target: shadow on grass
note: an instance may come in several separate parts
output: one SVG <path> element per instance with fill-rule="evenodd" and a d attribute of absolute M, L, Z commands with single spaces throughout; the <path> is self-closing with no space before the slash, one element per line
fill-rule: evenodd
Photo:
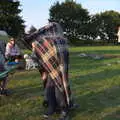
<path fill-rule="evenodd" d="M 79 96 L 77 97 L 77 101 L 80 105 L 80 108 L 76 110 L 72 111 L 70 116 L 71 118 L 71 120 L 79 120 L 78 115 L 81 119 L 82 116 L 82 120 L 86 120 L 85 117 L 88 116 L 89 120 L 118 120 L 118 117 L 120 120 L 120 117 L 118 113 L 120 113 L 120 106 L 119 108 L 120 102 L 120 96 L 119 92 L 120 90 L 120 86 L 113 86 L 113 87 L 106 89 L 103 90 L 98 92 L 89 92 L 88 94 Z M 113 117 L 117 119 L 112 119 Z M 116 118 L 115 116 L 116 114 Z"/>
<path fill-rule="evenodd" d="M 98 60 L 96 60 L 92 58 L 87 57 L 85 58 L 81 58 L 77 56 L 75 58 L 71 58 L 70 60 L 70 64 L 69 69 L 70 67 L 70 72 L 76 73 L 74 72 L 78 71 L 76 72 L 80 71 L 79 72 L 83 71 L 87 71 L 92 70 L 99 69 L 103 68 L 104 69 L 109 67 L 113 65 L 119 65 L 119 59 L 117 58 L 106 58 Z"/>
<path fill-rule="evenodd" d="M 110 115 L 106 115 L 103 119 L 104 120 L 120 120 L 120 109 L 116 111 L 115 111 L 111 114 Z"/>
<path fill-rule="evenodd" d="M 113 118 L 117 117 L 114 120 L 120 120 L 118 119 L 119 115 L 119 110 L 117 114 L 116 111 L 116 110 L 118 110 L 113 108 L 117 108 L 120 104 L 120 97 L 119 93 L 120 89 L 120 86 L 113 86 L 113 87 L 105 89 L 101 91 L 95 92 L 89 92 L 88 94 L 84 95 L 78 96 L 76 100 L 80 104 L 80 108 L 77 109 L 70 112 L 70 119 L 68 120 L 79 120 L 79 117 L 83 116 L 82 117 L 83 119 L 80 120 L 88 120 L 84 118 L 87 116 L 90 117 L 87 119 L 92 120 L 113 120 L 112 118 Z M 8 104 L 8 107 L 11 103 L 14 107 L 15 104 L 20 103 L 22 103 L 19 101 L 24 101 L 25 103 L 21 106 L 23 107 L 19 109 L 19 105 L 17 108 L 13 108 L 17 110 L 15 110 L 9 111 L 10 108 L 8 108 L 8 112 L 10 112 L 11 113 L 7 116 L 4 116 L 5 119 L 2 120 L 9 120 L 14 119 L 20 120 L 24 119 L 35 120 L 42 120 L 41 116 L 39 115 L 43 112 L 43 108 L 37 105 L 41 105 L 38 103 L 35 103 L 35 101 L 37 102 L 38 99 L 30 99 L 33 98 L 36 96 L 39 96 L 39 89 L 41 89 L 37 86 L 29 87 L 30 86 L 23 88 L 18 92 L 11 97 L 12 98 L 8 97 L 5 102 L 4 100 L 1 104 L 2 105 L 1 107 Z M 92 117 L 93 115 L 94 117 L 94 118 Z M 26 107 L 29 106 L 28 108 Z M 32 103 L 32 107 L 31 105 Z M 111 109 L 112 107 L 113 109 Z M 30 101 L 27 101 L 28 100 Z"/>
<path fill-rule="evenodd" d="M 111 118 L 115 116 L 113 115 L 111 115 L 114 111 L 115 113 L 114 109 L 109 111 L 109 108 L 115 108 L 119 106 L 120 104 L 120 94 L 119 96 L 120 87 L 118 86 L 113 86 L 113 87 L 96 92 L 90 91 L 92 92 L 88 92 L 88 94 L 79 96 L 77 97 L 77 101 L 80 105 L 80 108 L 76 110 L 72 111 L 71 111 L 69 120 L 78 120 L 80 119 L 76 117 L 79 115 L 84 115 L 83 118 L 83 119 L 81 120 L 87 120 L 85 119 L 84 118 L 84 116 L 94 116 L 94 118 L 89 118 L 89 120 L 98 120 L 98 119 L 101 115 L 101 119 L 106 120 L 112 120 Z M 40 108 L 39 103 L 35 103 L 38 101 L 38 97 L 36 100 L 36 97 L 40 96 L 40 91 L 41 93 L 42 89 L 39 85 L 34 85 L 32 86 L 25 86 L 14 90 L 14 92 L 12 96 L 4 98 L 0 104 L 1 107 L 9 105 L 7 106 L 11 105 L 10 104 L 14 106 L 15 105 L 18 103 L 22 103 L 20 102 L 22 101 L 26 102 L 22 105 L 23 108 L 15 108 L 18 111 L 16 112 L 15 110 L 11 111 L 7 111 L 11 113 L 7 116 L 3 118 L 6 118 L 2 120 L 8 120 L 15 119 L 19 120 L 26 119 L 32 120 L 33 119 L 38 120 L 42 120 L 40 116 L 41 112 L 43 112 L 42 108 Z M 27 109 L 27 103 L 29 107 Z M 32 107 L 31 105 L 32 103 Z M 119 117 L 118 115 L 117 117 Z M 115 120 L 117 120 L 116 118 Z M 111 119 L 108 119 L 109 118 Z"/>
<path fill-rule="evenodd" d="M 16 81 L 20 82 L 20 87 L 18 83 L 17 86 L 13 88 L 13 92 L 12 96 L 7 97 L 3 98 L 0 101 L 0 108 L 1 106 L 0 112 L 2 111 L 6 111 L 9 112 L 9 115 L 3 114 L 5 119 L 1 119 L 4 120 L 41 120 L 40 114 L 41 114 L 43 108 L 40 108 L 41 101 L 39 101 L 39 97 L 43 91 L 42 89 L 42 85 L 38 84 L 39 78 L 39 73 L 33 72 L 35 71 L 29 72 L 27 71 L 23 73 L 22 72 L 13 76 L 14 82 Z M 80 104 L 80 108 L 76 110 L 72 111 L 71 111 L 69 120 L 80 120 L 79 117 L 80 115 L 81 117 L 82 115 L 81 120 L 96 120 L 100 119 L 107 120 L 114 120 L 116 119 L 111 119 L 116 115 L 115 112 L 117 111 L 117 108 L 120 104 L 120 94 L 119 96 L 120 87 L 117 86 L 117 87 L 113 85 L 113 87 L 99 91 L 93 91 L 91 85 L 90 91 L 83 95 L 77 94 L 78 96 L 76 100 Z M 83 75 L 72 78 L 73 84 L 75 86 L 83 86 L 83 88 L 86 83 L 88 84 L 92 82 L 100 82 L 107 79 L 111 79 L 112 77 L 120 75 L 120 70 L 118 69 L 109 69 L 109 68 L 102 71 L 95 73 L 90 73 L 86 75 Z M 96 63 L 94 68 L 93 64 L 88 67 L 86 65 L 86 70 L 91 68 L 95 69 L 96 65 Z M 15 105 L 19 103 L 22 103 L 21 107 Z M 79 64 L 78 66 L 74 66 L 78 69 L 80 69 L 80 68 Z M 89 63 L 94 60 L 88 61 L 87 60 L 85 61 Z M 25 82 L 27 81 L 29 83 L 24 84 L 24 80 Z M 98 63 L 97 68 L 100 67 L 100 63 L 99 65 Z M 35 78 L 37 81 L 32 82 Z M 73 71 L 77 69 L 75 68 L 74 67 Z M 81 90 L 79 87 L 78 91 Z M 116 108 L 116 109 L 112 109 L 112 108 Z M 84 117 L 89 116 L 86 118 Z M 80 62 L 75 62 L 78 63 Z M 117 117 L 116 120 L 118 119 Z"/>
<path fill-rule="evenodd" d="M 92 49 L 94 50 L 90 49 L 83 50 L 79 49 L 79 50 L 74 52 L 70 52 L 70 55 L 75 55 L 76 54 L 77 55 L 81 53 L 90 53 L 103 54 L 120 54 L 120 50 L 111 49 L 111 48 L 107 50 L 100 49 L 102 50 Z"/>
<path fill-rule="evenodd" d="M 21 80 L 30 80 L 28 81 L 33 80 L 35 79 L 38 78 L 40 79 L 40 74 L 37 70 L 25 71 L 27 70 L 24 70 L 20 71 L 16 71 L 13 76 L 10 77 L 14 80 L 20 81 Z M 31 77 L 31 75 L 32 75 L 32 76 Z"/>
<path fill-rule="evenodd" d="M 0 99 L 0 112 L 4 114 L 2 115 L 1 116 L 2 120 L 35 120 L 33 119 L 37 120 L 41 120 L 41 117 L 40 116 L 43 112 L 42 102 L 43 100 L 43 89 L 41 85 L 40 84 L 38 85 L 33 85 L 21 87 L 13 89 L 12 92 L 11 96 L 2 96 Z M 4 109 L 5 108 L 7 109 Z"/>
<path fill-rule="evenodd" d="M 41 85 L 34 85 L 30 86 L 25 86 L 20 88 L 12 89 L 11 92 L 12 92 L 10 96 L 6 96 L 4 97 L 3 95 L 1 102 L 0 103 L 0 107 L 1 107 L 8 104 L 15 104 L 15 103 L 30 99 L 30 100 L 35 99 L 40 96 L 43 96 L 43 89 Z"/>
<path fill-rule="evenodd" d="M 95 82 L 93 81 L 101 82 L 101 80 L 109 79 L 110 77 L 110 79 L 115 76 L 116 76 L 116 77 L 120 75 L 120 69 L 116 69 L 110 70 L 112 69 L 108 69 L 95 73 L 91 73 L 86 75 L 76 76 L 76 77 L 71 79 L 73 82 L 73 84 L 78 85 L 82 85 L 89 82 Z M 73 79 L 75 80 L 72 80 Z"/>

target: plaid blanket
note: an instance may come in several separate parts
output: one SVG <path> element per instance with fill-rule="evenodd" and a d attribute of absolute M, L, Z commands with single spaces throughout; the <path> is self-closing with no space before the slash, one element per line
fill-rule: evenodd
<path fill-rule="evenodd" d="M 25 39 L 26 47 L 30 48 L 31 44 L 31 42 L 34 46 L 35 53 L 37 53 L 37 60 L 39 64 L 42 64 L 42 66 L 52 79 L 57 87 L 61 92 L 62 93 L 66 96 L 66 101 L 69 106 L 69 94 L 70 90 L 68 86 L 68 54 L 67 43 L 65 39 L 64 38 L 63 31 L 61 27 L 58 23 L 52 22 L 53 23 L 49 23 L 48 25 L 41 28 L 33 33 L 26 36 Z"/>
<path fill-rule="evenodd" d="M 66 80 L 68 81 L 68 69 L 69 57 L 69 53 L 68 48 L 67 39 L 58 37 L 59 38 L 54 39 L 54 42 L 57 50 L 57 54 L 60 60 L 60 64 L 63 64 L 64 69 L 64 73 L 66 73 L 66 78 L 67 76 Z"/>
<path fill-rule="evenodd" d="M 57 87 L 61 92 L 61 93 L 65 94 L 67 103 L 69 104 L 69 99 L 68 88 L 67 84 L 68 86 L 67 80 L 68 82 L 66 75 L 67 77 L 66 73 L 65 62 L 64 62 L 66 58 L 65 57 L 65 53 L 69 52 L 67 51 L 65 39 L 57 39 L 45 38 L 41 38 L 43 39 L 38 39 L 33 42 L 34 46 L 35 46 L 35 50 L 42 61 L 42 64 L 44 68 L 48 73 L 54 82 Z"/>

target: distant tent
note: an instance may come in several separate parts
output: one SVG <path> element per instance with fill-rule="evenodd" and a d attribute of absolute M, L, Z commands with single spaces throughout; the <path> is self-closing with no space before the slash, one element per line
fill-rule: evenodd
<path fill-rule="evenodd" d="M 7 32 L 6 32 L 2 30 L 0 30 L 0 36 L 8 36 Z"/>
<path fill-rule="evenodd" d="M 118 35 L 118 43 L 120 43 L 120 26 L 118 29 L 117 37 Z"/>
<path fill-rule="evenodd" d="M 6 43 L 8 41 L 9 37 L 6 31 L 0 30 L 0 40 L 4 40 Z"/>

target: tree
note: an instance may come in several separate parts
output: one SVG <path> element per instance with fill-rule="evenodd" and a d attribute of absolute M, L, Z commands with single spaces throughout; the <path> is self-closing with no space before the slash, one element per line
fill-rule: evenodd
<path fill-rule="evenodd" d="M 120 26 L 120 13 L 110 10 L 112 11 L 106 11 L 99 14 L 97 14 L 94 16 L 94 20 L 96 21 L 92 21 L 91 25 L 94 27 L 91 27 L 95 29 L 92 29 L 98 31 L 94 33 L 98 36 L 100 36 L 101 40 L 105 40 L 109 43 L 110 42 L 112 42 L 116 39 L 117 35 L 116 37 L 117 31 L 117 27 Z"/>
<path fill-rule="evenodd" d="M 86 27 L 84 26 L 88 23 L 89 19 L 89 13 L 86 9 L 82 8 L 81 4 L 78 4 L 72 1 L 67 1 L 60 4 L 59 2 L 55 3 L 52 7 L 51 5 L 50 12 L 50 19 L 48 20 L 53 21 L 60 23 L 62 25 L 63 29 L 69 39 L 70 38 L 72 40 L 74 39 L 74 41 L 72 41 L 70 42 L 75 42 L 75 40 L 79 39 L 82 39 L 83 35 L 84 37 L 85 29 Z"/>
<path fill-rule="evenodd" d="M 21 10 L 19 7 L 20 6 L 20 2 L 19 1 L 7 0 L 0 0 L 0 28 L 1 30 L 5 30 L 10 36 L 16 37 L 20 35 L 20 34 L 24 32 L 24 26 L 25 28 L 24 23 L 24 22 L 19 14 L 20 14 Z"/>
<path fill-rule="evenodd" d="M 91 15 L 89 21 L 86 25 L 85 34 L 86 39 L 89 40 L 95 40 L 99 35 L 100 22 L 100 18 L 99 14 L 95 14 L 97 15 Z"/>

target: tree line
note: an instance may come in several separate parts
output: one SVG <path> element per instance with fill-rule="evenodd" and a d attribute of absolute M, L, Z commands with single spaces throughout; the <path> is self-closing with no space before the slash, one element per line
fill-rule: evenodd
<path fill-rule="evenodd" d="M 64 33 L 68 38 L 72 44 L 81 43 L 86 43 L 86 42 L 90 43 L 94 41 L 97 41 L 109 43 L 115 43 L 117 39 L 117 35 L 116 35 L 118 30 L 118 26 L 120 26 L 120 13 L 112 10 L 99 13 L 95 14 L 96 15 L 91 15 L 88 10 L 82 7 L 82 5 L 73 1 L 66 0 L 66 1 L 61 3 L 57 2 L 52 5 L 49 10 L 49 21 L 52 21 L 60 23 L 63 28 L 64 32 Z M 20 7 L 21 6 L 20 1 L 16 0 L 17 1 L 11 0 L 0 0 L 0 30 L 5 30 L 9 35 L 14 37 L 18 37 L 25 33 L 24 29 L 25 29 L 24 21 L 22 17 L 23 16 L 20 16 L 21 11 L 22 11 Z M 36 28 L 35 29 L 33 25 L 29 31 L 30 33 L 37 29 Z"/>
<path fill-rule="evenodd" d="M 24 21 L 20 15 L 20 14 L 22 10 L 20 8 L 20 2 L 16 0 L 17 1 L 11 0 L 0 0 L 0 30 L 3 30 L 7 32 L 10 36 L 17 37 L 24 33 L 24 27 L 25 29 Z"/>
<path fill-rule="evenodd" d="M 71 43 L 77 43 L 81 42 L 81 39 L 84 44 L 87 40 L 88 42 L 97 41 L 109 43 L 115 43 L 117 39 L 117 34 L 118 28 L 120 25 L 120 13 L 112 10 L 99 13 L 98 13 L 94 15 L 90 15 L 89 11 L 88 10 L 83 8 L 82 5 L 72 1 L 68 1 L 60 3 L 58 2 L 51 6 L 49 14 L 50 14 L 50 16 L 49 20 L 59 22 L 63 27 L 65 35 L 68 37 Z"/>

